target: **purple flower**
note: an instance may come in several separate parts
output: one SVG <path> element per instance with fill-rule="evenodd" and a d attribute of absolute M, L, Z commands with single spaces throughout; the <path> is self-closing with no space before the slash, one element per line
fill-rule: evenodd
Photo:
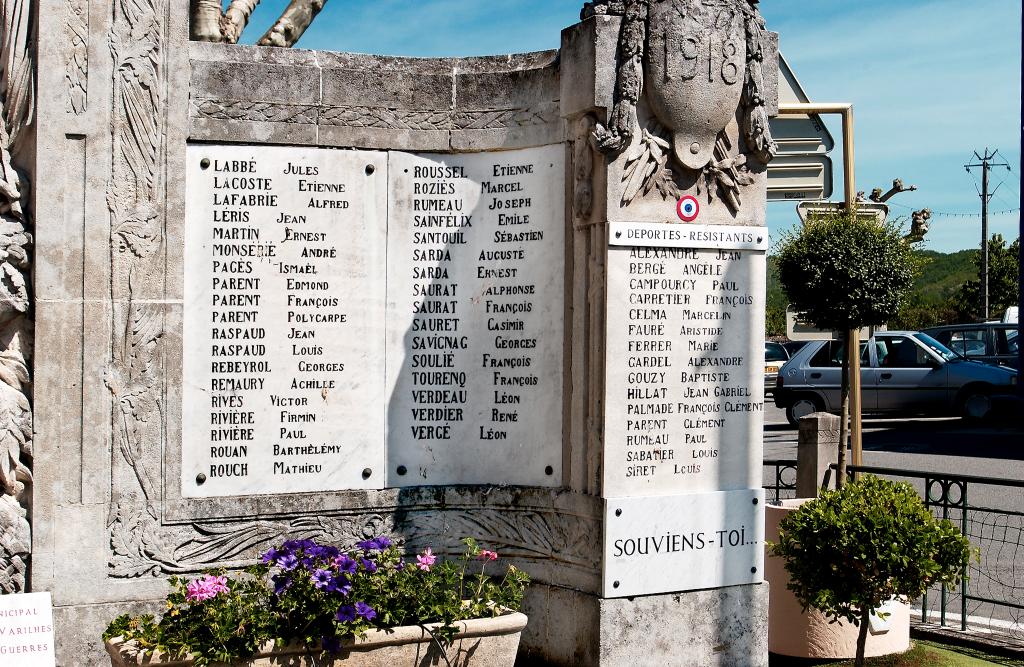
<path fill-rule="evenodd" d="M 378 551 L 386 549 L 392 545 L 392 541 L 388 538 L 384 536 L 380 536 L 370 540 L 361 541 L 356 545 L 364 551 Z"/>
<path fill-rule="evenodd" d="M 333 585 L 332 592 L 337 592 L 344 596 L 348 596 L 352 589 L 352 585 L 346 577 L 343 576 L 339 576 L 334 580 Z"/>
<path fill-rule="evenodd" d="M 355 605 L 356 614 L 368 620 L 371 620 L 377 616 L 376 611 L 369 605 L 359 600 Z"/>
<path fill-rule="evenodd" d="M 335 619 L 340 622 L 353 622 L 356 618 L 356 608 L 351 605 L 342 605 L 335 614 Z"/>
<path fill-rule="evenodd" d="M 362 564 L 364 569 L 371 574 L 376 572 L 378 568 L 376 563 L 372 560 L 361 558 L 359 559 Z"/>
<path fill-rule="evenodd" d="M 357 569 L 357 562 L 346 554 L 342 554 L 335 558 L 334 563 L 339 572 L 346 574 L 354 574 Z"/>
<path fill-rule="evenodd" d="M 277 575 L 272 578 L 274 586 L 274 592 L 276 595 L 280 595 L 292 586 L 292 578 L 282 575 Z"/>
<path fill-rule="evenodd" d="M 334 577 L 329 571 L 322 569 L 318 569 L 312 573 L 311 579 L 315 587 L 319 589 L 329 589 L 334 588 Z"/>
<path fill-rule="evenodd" d="M 277 565 L 287 571 L 295 569 L 299 563 L 297 557 L 292 553 L 287 553 L 277 558 Z"/>
<path fill-rule="evenodd" d="M 300 550 L 304 551 L 316 546 L 316 543 L 312 540 L 305 539 L 307 540 L 290 540 L 283 543 L 282 549 L 286 551 L 293 552 Z"/>
<path fill-rule="evenodd" d="M 262 556 L 261 561 L 266 564 L 274 561 L 278 557 L 279 553 L 276 549 L 271 548 Z"/>

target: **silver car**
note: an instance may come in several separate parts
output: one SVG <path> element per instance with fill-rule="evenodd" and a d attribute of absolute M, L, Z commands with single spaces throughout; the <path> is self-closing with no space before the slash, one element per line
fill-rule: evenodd
<path fill-rule="evenodd" d="M 783 345 L 777 342 L 765 341 L 765 373 L 764 377 L 765 387 L 765 396 L 772 395 L 776 385 L 778 373 L 781 367 L 788 361 L 790 357 L 789 353 Z"/>
<path fill-rule="evenodd" d="M 967 419 L 983 419 L 989 415 L 993 406 L 992 395 L 1013 392 L 1017 379 L 1013 369 L 971 361 L 951 350 L 926 334 L 919 332 L 883 332 L 861 343 L 861 364 L 862 404 L 864 413 L 889 413 L 943 416 L 959 415 Z M 845 353 L 843 341 L 813 341 L 801 349 L 780 370 L 774 394 L 775 405 L 786 410 L 787 420 L 795 426 L 801 417 L 816 411 L 839 412 L 842 359 Z"/>

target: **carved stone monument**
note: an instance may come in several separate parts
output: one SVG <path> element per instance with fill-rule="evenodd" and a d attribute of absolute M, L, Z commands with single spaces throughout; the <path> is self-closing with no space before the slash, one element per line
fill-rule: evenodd
<path fill-rule="evenodd" d="M 48 591 L 53 595 L 58 664 L 99 663 L 101 630 L 119 612 L 157 609 L 169 576 L 252 563 L 261 551 L 286 538 L 316 538 L 344 545 L 383 533 L 414 549 L 459 553 L 461 537 L 472 535 L 532 574 L 522 655 L 545 665 L 621 665 L 645 656 L 661 665 L 767 664 L 767 596 L 762 583 L 763 496 L 760 490 L 766 166 L 776 151 L 767 120 L 776 112 L 777 44 L 751 0 L 611 0 L 586 4 L 580 23 L 563 31 L 561 50 L 496 57 L 427 60 L 190 41 L 187 7 L 161 0 L 67 0 L 64 11 L 32 15 L 30 3 L 4 3 L 0 201 L 3 222 L 0 293 L 0 591 Z"/>

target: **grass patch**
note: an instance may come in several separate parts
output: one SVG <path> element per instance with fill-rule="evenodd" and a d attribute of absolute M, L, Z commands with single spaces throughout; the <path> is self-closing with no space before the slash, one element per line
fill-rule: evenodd
<path fill-rule="evenodd" d="M 1019 660 L 986 655 L 974 650 L 943 646 L 927 642 L 914 641 L 910 651 L 902 654 L 872 658 L 866 660 L 867 667 L 981 667 L 995 665 L 1017 666 L 1024 664 Z M 770 667 L 853 667 L 854 660 L 831 661 L 811 660 L 772 655 L 769 661 Z"/>

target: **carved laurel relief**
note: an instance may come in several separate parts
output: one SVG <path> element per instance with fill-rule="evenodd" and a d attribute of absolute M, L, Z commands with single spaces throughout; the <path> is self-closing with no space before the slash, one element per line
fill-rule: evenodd
<path fill-rule="evenodd" d="M 65 29 L 68 53 L 65 74 L 67 89 L 67 111 L 76 115 L 84 113 L 87 107 L 88 71 L 88 33 L 89 7 L 88 0 L 67 0 L 65 6 L 66 20 Z"/>
<path fill-rule="evenodd" d="M 320 106 L 316 105 L 258 102 L 243 100 L 206 100 L 192 100 L 190 111 L 190 117 L 255 122 L 269 122 L 400 130 L 443 131 L 481 129 L 501 129 L 550 124 L 559 121 L 558 109 L 552 107 L 472 110 L 420 110 L 367 106 Z"/>
<path fill-rule="evenodd" d="M 106 199 L 111 216 L 110 237 L 112 320 L 112 349 L 105 380 L 112 397 L 111 505 L 108 520 L 113 551 L 111 566 L 115 576 L 132 576 L 122 562 L 126 554 L 161 551 L 154 546 L 154 531 L 159 525 L 159 505 L 162 500 L 160 476 L 164 429 L 162 347 L 164 326 L 162 306 L 137 299 L 136 286 L 162 283 L 163 209 L 162 164 L 164 157 L 164 96 L 167 76 L 162 68 L 166 30 L 166 0 L 117 0 L 109 40 L 114 63 L 111 182 Z"/>
<path fill-rule="evenodd" d="M 3 31 L 0 38 L 0 104 L 3 108 L 0 123 L 0 593 L 16 593 L 25 591 L 31 544 L 30 516 L 33 485 L 32 464 L 31 358 L 33 346 L 29 279 L 32 222 L 27 209 L 28 181 L 15 165 L 19 139 L 34 117 L 35 65 L 31 45 L 34 18 L 29 0 L 3 2 Z"/>

